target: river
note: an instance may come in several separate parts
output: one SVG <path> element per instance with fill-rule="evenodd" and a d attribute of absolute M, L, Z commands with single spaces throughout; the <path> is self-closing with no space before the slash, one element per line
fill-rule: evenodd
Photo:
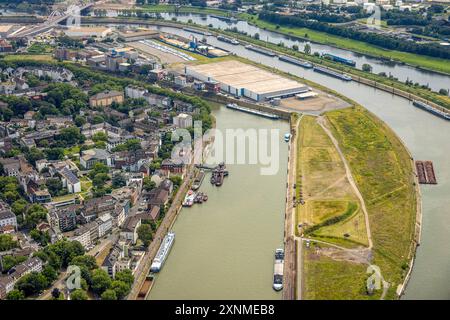
<path fill-rule="evenodd" d="M 284 133 L 288 132 L 289 126 L 287 122 L 270 120 L 224 108 L 213 110 L 217 121 L 217 129 L 225 134 L 225 129 L 279 129 L 278 140 L 280 151 L 275 160 L 280 162 L 278 174 L 264 176 L 260 175 L 260 165 L 244 164 L 227 164 L 230 174 L 221 187 L 212 186 L 209 181 L 209 174 L 205 177 L 200 191 L 207 193 L 209 199 L 206 203 L 194 205 L 190 208 L 183 208 L 172 229 L 176 234 L 176 241 L 162 271 L 158 274 L 148 299 L 281 299 L 281 294 L 272 290 L 273 258 L 275 249 L 283 246 L 285 192 L 287 163 L 287 145 L 283 139 Z"/>
<path fill-rule="evenodd" d="M 233 45 L 219 41 L 214 37 L 207 37 L 208 43 L 217 45 L 238 55 L 263 64 L 309 79 L 334 90 L 356 101 L 375 114 L 389 125 L 403 141 L 415 159 L 433 161 L 439 185 L 429 186 L 421 185 L 423 212 L 422 240 L 417 252 L 417 256 L 411 278 L 406 290 L 405 299 L 450 299 L 450 288 L 448 284 L 450 277 L 450 147 L 449 139 L 450 135 L 450 123 L 429 113 L 414 107 L 408 100 L 387 93 L 355 82 L 346 82 L 280 61 L 276 58 L 268 57 L 249 50 L 240 45 Z M 176 28 L 166 27 L 159 27 L 161 31 L 178 34 L 189 38 L 190 33 Z M 273 250 L 273 246 L 265 249 L 262 244 L 255 250 Z M 156 285 L 157 289 L 164 280 L 163 275 Z M 247 194 L 240 193 L 240 196 L 247 198 Z M 232 293 L 241 296 L 239 291 Z M 240 121 L 241 115 L 234 120 Z M 177 252 L 175 248 L 171 255 Z M 183 274 L 181 265 L 179 271 Z M 245 127 L 252 127 L 250 123 Z M 228 298 L 235 298 L 231 294 Z M 168 283 L 174 283 L 168 279 Z"/>

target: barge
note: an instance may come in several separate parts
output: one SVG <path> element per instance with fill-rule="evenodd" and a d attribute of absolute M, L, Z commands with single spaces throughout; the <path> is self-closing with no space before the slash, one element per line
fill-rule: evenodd
<path fill-rule="evenodd" d="M 245 48 L 252 51 L 263 54 L 267 56 L 273 57 L 277 56 L 277 54 L 269 50 L 264 49 L 254 46 L 250 45 L 246 45 Z"/>
<path fill-rule="evenodd" d="M 437 180 L 435 174 L 433 165 L 432 161 L 415 161 L 416 168 L 418 177 L 418 180 L 420 184 L 437 184 Z"/>
<path fill-rule="evenodd" d="M 284 259 L 284 250 L 279 248 L 280 249 L 276 249 L 275 254 L 274 272 L 273 279 L 273 290 L 278 291 L 282 290 L 283 286 L 283 279 Z"/>
<path fill-rule="evenodd" d="M 200 170 L 199 174 L 197 176 L 194 181 L 191 189 L 195 191 L 199 189 L 203 181 L 205 176 L 205 172 L 202 170 Z"/>
<path fill-rule="evenodd" d="M 333 77 L 346 81 L 351 81 L 352 79 L 349 75 L 342 73 L 337 72 L 327 68 L 319 66 L 314 66 L 314 71 L 317 72 L 332 76 Z"/>
<path fill-rule="evenodd" d="M 218 35 L 220 36 L 217 36 L 217 40 L 228 43 L 235 45 L 239 45 L 240 43 L 236 39 L 232 38 L 230 38 L 222 36 Z"/>
<path fill-rule="evenodd" d="M 280 118 L 278 115 L 273 114 L 266 112 L 261 111 L 243 107 L 236 105 L 238 104 L 231 103 L 229 104 L 227 104 L 226 107 L 231 109 L 240 111 L 248 113 L 255 115 L 258 115 L 269 119 L 276 120 Z"/>
<path fill-rule="evenodd" d="M 206 36 L 210 36 L 211 34 L 212 33 L 202 31 L 200 30 L 184 27 L 183 30 L 193 33 L 194 33 Z"/>
<path fill-rule="evenodd" d="M 169 232 L 164 238 L 158 251 L 154 259 L 150 268 L 150 272 L 156 273 L 160 271 L 169 253 L 175 239 L 175 233 L 171 232 Z"/>
<path fill-rule="evenodd" d="M 418 108 L 422 109 L 431 113 L 446 120 L 450 120 L 450 114 L 443 111 L 437 109 L 421 101 L 415 100 L 413 100 L 413 105 Z"/>
<path fill-rule="evenodd" d="M 322 53 L 322 57 L 328 58 L 335 62 L 343 63 L 344 64 L 354 67 L 356 66 L 356 62 L 354 60 L 348 59 L 338 56 L 328 53 Z"/>
<path fill-rule="evenodd" d="M 279 58 L 280 61 L 288 62 L 289 63 L 306 68 L 313 68 L 313 65 L 310 63 L 306 61 L 301 60 L 289 57 L 289 56 L 280 55 Z"/>
<path fill-rule="evenodd" d="M 229 174 L 227 169 L 226 168 L 224 163 L 223 162 L 213 169 L 211 178 L 210 183 L 218 187 L 220 187 L 223 183 L 225 177 Z"/>

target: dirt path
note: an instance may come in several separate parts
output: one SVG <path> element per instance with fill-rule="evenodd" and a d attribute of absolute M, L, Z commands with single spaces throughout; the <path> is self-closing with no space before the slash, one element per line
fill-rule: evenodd
<path fill-rule="evenodd" d="M 322 115 L 317 118 L 318 123 L 327 134 L 333 143 L 344 165 L 347 177 L 348 180 L 353 189 L 355 194 L 359 200 L 362 209 L 364 214 L 367 234 L 368 242 L 368 249 L 371 250 L 373 246 L 369 221 L 368 212 L 363 198 L 352 176 L 350 168 L 342 151 L 340 147 L 338 142 L 332 134 L 326 125 L 326 120 Z"/>

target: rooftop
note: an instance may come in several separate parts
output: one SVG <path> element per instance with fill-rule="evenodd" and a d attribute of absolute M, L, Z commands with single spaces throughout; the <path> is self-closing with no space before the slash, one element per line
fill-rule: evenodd
<path fill-rule="evenodd" d="M 242 63 L 238 61 L 231 60 L 187 67 L 189 69 L 210 77 L 217 81 L 231 86 L 237 88 L 245 88 L 255 93 L 262 94 L 277 91 L 293 89 L 304 85 L 297 82 L 280 76 L 276 74 L 263 70 L 254 66 Z"/>

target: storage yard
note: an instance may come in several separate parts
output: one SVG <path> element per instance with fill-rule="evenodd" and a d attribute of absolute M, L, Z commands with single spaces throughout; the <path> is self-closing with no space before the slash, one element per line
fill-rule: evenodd
<path fill-rule="evenodd" d="M 230 60 L 194 66 L 186 66 L 185 71 L 186 75 L 205 82 L 216 81 L 219 83 L 221 90 L 236 96 L 241 96 L 249 98 L 256 101 L 263 101 L 279 97 L 283 98 L 306 92 L 310 90 L 308 86 L 258 68 L 254 66 L 245 64 L 238 61 Z"/>

